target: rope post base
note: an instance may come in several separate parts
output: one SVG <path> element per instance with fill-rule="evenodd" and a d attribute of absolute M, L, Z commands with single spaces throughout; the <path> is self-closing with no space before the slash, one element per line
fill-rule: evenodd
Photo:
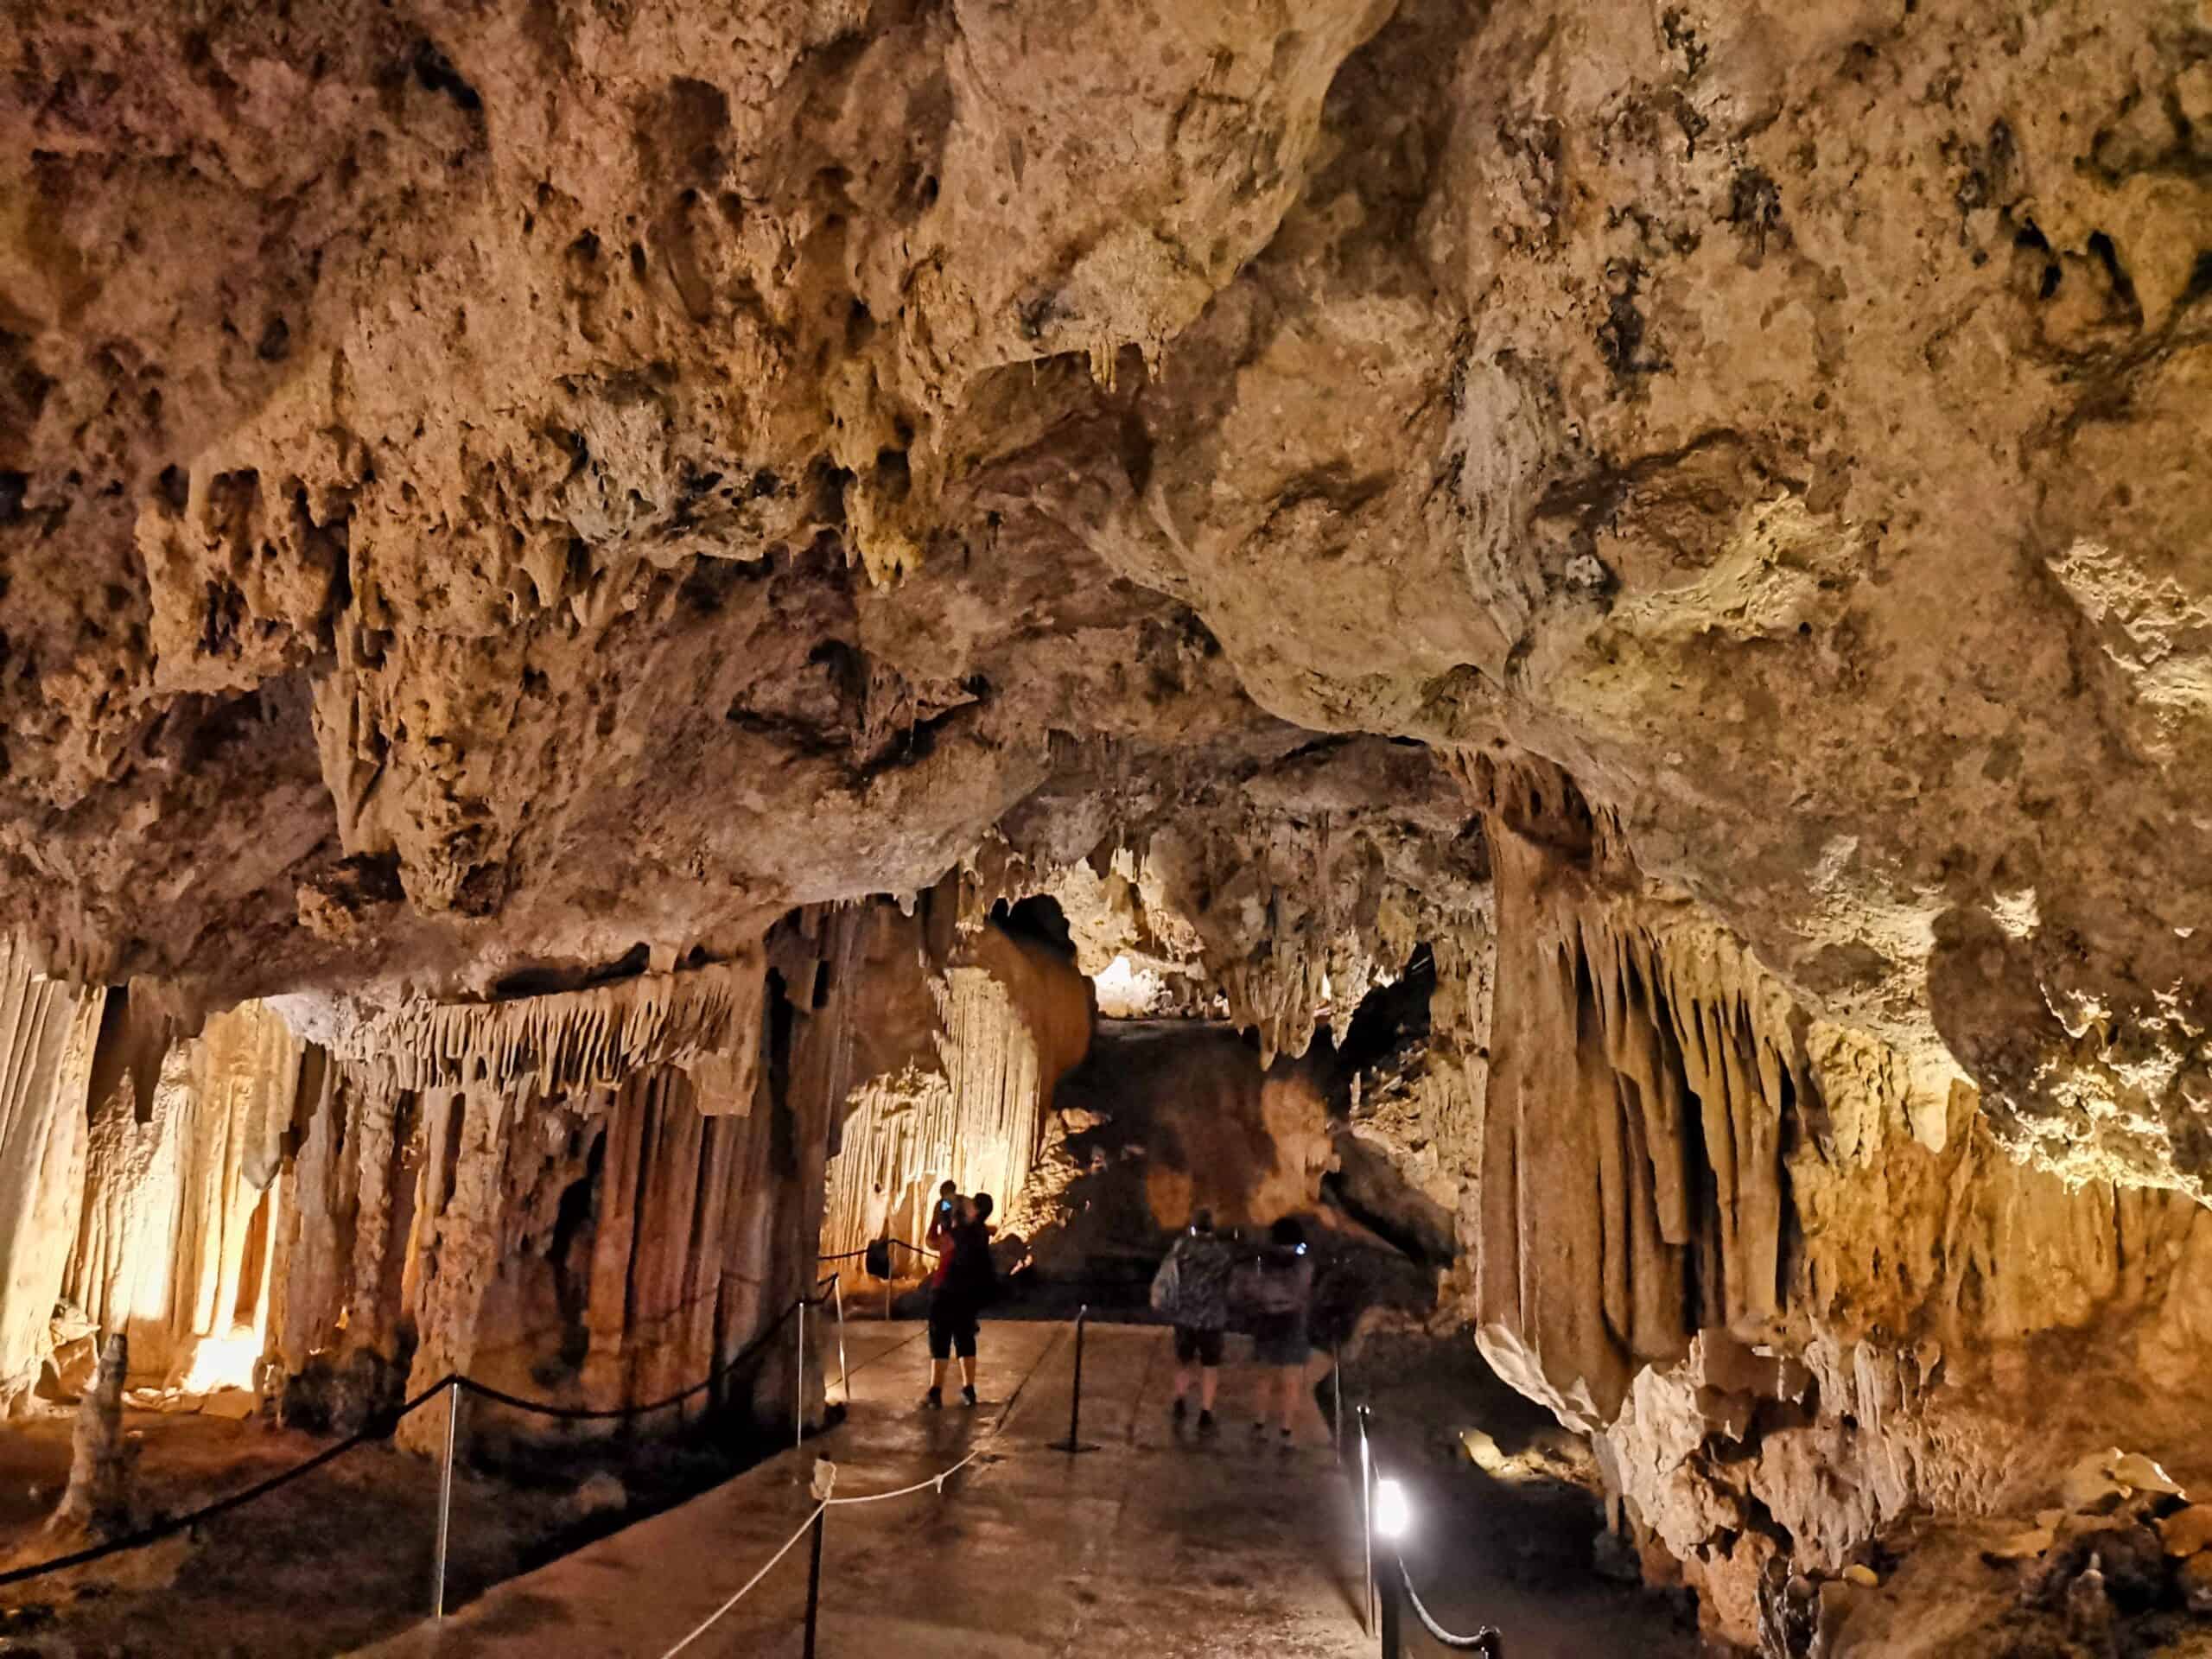
<path fill-rule="evenodd" d="M 804 1659 L 816 1659 L 826 1509 L 826 1505 L 817 1510 L 811 1526 L 810 1559 L 804 1641 Z"/>
<path fill-rule="evenodd" d="M 1380 1599 L 1380 1659 L 1401 1659 L 1403 1653 L 1402 1630 L 1403 1592 L 1391 1573 L 1385 1571 L 1377 1586 Z"/>
<path fill-rule="evenodd" d="M 448 1382 L 448 1420 L 441 1476 L 434 1558 L 433 1622 L 442 1622 L 444 1613 L 453 1481 L 457 1443 L 457 1430 L 462 1397 L 461 1383 L 457 1376 Z"/>
<path fill-rule="evenodd" d="M 1084 1443 L 1080 1438 L 1080 1411 L 1082 1395 L 1085 1330 L 1088 1318 L 1088 1307 L 1086 1303 L 1079 1311 L 1075 1322 L 1075 1344 L 1069 1433 L 1065 1441 L 1053 1443 L 1051 1448 L 1073 1455 L 1100 1450 L 1096 1445 Z"/>

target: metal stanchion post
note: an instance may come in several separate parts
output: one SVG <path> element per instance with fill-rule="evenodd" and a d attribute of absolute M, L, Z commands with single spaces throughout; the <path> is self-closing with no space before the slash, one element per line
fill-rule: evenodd
<path fill-rule="evenodd" d="M 457 1426 L 461 1401 L 461 1380 L 456 1376 L 448 1385 L 448 1412 L 440 1491 L 435 1548 L 433 1611 L 434 1621 L 442 1621 L 444 1609 L 453 1481 L 457 1443 Z"/>
<path fill-rule="evenodd" d="M 1071 1426 L 1065 1449 L 1072 1453 L 1079 1450 L 1079 1421 L 1087 1304 L 1079 1310 L 1075 1324 L 1075 1342 L 1071 1407 Z"/>
<path fill-rule="evenodd" d="M 804 1659 L 816 1659 L 822 1568 L 826 1508 L 818 1508 L 812 1524 L 810 1572 L 804 1641 Z"/>
<path fill-rule="evenodd" d="M 1337 1459 L 1341 1464 L 1343 1444 L 1343 1380 L 1341 1351 L 1341 1341 L 1332 1345 L 1332 1445 Z"/>
<path fill-rule="evenodd" d="M 1379 1586 L 1381 1611 L 1380 1619 L 1380 1653 L 1382 1659 L 1400 1659 L 1402 1653 L 1401 1623 L 1403 1591 L 1393 1573 L 1386 1569 Z"/>
<path fill-rule="evenodd" d="M 1070 1430 L 1066 1442 L 1056 1444 L 1052 1449 L 1061 1450 L 1072 1454 L 1088 1452 L 1097 1448 L 1080 1442 L 1079 1427 L 1085 1332 L 1089 1306 L 1085 1304 L 1080 1308 L 1075 1322 L 1075 1344 Z"/>
<path fill-rule="evenodd" d="M 842 1274 L 833 1281 L 833 1294 L 836 1320 L 841 1377 L 841 1393 L 845 1403 L 850 1405 L 849 1373 L 845 1340 L 844 1322 L 842 1302 Z"/>
<path fill-rule="evenodd" d="M 804 1420 L 804 1398 L 806 1347 L 806 1300 L 803 1295 L 798 1305 L 797 1314 L 798 1346 L 794 1406 L 795 1446 L 803 1447 Z"/>
<path fill-rule="evenodd" d="M 1373 1468 L 1367 1430 L 1368 1410 L 1363 1405 L 1357 1413 L 1360 1439 L 1364 1573 L 1363 1624 L 1371 1634 L 1376 1629 L 1376 1585 L 1373 1554 Z"/>

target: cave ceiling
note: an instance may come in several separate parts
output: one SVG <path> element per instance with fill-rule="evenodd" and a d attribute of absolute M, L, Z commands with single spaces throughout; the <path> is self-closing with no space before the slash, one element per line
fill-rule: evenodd
<path fill-rule="evenodd" d="M 11 4 L 0 40 L 0 893 L 55 972 L 164 980 L 204 999 L 379 984 L 471 995 L 539 965 L 731 952 L 794 905 L 927 887 L 993 830 L 1068 859 L 1144 825 L 1260 805 L 1304 829 L 1363 811 L 1465 851 L 1427 780 L 1351 802 L 1299 783 L 1339 742 L 1411 741 L 1439 778 L 1529 760 L 1569 774 L 1636 875 L 1707 908 L 1811 1004 L 1891 1044 L 1932 1090 L 1968 1076 L 2005 1136 L 2063 1167 L 2196 1187 L 2212 1167 L 2208 769 L 2212 741 L 2212 15 L 2193 0 L 2005 4 L 1196 0 L 1177 4 L 802 3 Z"/>

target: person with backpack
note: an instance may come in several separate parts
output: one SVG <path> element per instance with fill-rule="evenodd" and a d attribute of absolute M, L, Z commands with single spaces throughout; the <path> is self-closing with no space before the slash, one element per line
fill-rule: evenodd
<path fill-rule="evenodd" d="M 1230 1246 L 1216 1236 L 1211 1211 L 1199 1210 L 1164 1259 L 1151 1287 L 1151 1306 L 1172 1322 L 1177 1364 L 1172 1414 L 1177 1425 L 1187 1419 L 1189 1394 L 1195 1380 L 1198 1395 L 1198 1433 L 1209 1436 L 1216 1431 L 1215 1407 L 1230 1312 L 1230 1283 L 1235 1263 Z"/>
<path fill-rule="evenodd" d="M 1254 1425 L 1255 1436 L 1263 1436 L 1271 1401 L 1275 1401 L 1281 1443 L 1287 1451 L 1293 1443 L 1293 1411 L 1311 1349 L 1307 1321 L 1315 1273 L 1302 1228 L 1294 1218 L 1282 1217 L 1272 1224 L 1268 1247 L 1241 1272 L 1238 1301 L 1248 1312 L 1254 1340 L 1254 1359 L 1262 1372 L 1260 1413 Z"/>
<path fill-rule="evenodd" d="M 979 1403 L 976 1385 L 979 1325 L 982 1310 L 994 1299 L 997 1287 L 989 1218 L 995 1206 L 990 1194 L 983 1193 L 960 1202 L 959 1218 L 946 1231 L 941 1269 L 932 1287 L 928 1332 L 932 1377 L 923 1404 L 926 1409 L 939 1409 L 950 1362 L 957 1352 L 961 1363 L 963 1402 L 972 1408 Z"/>

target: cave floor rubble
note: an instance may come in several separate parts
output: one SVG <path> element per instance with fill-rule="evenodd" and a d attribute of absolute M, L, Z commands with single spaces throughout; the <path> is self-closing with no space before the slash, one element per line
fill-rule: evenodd
<path fill-rule="evenodd" d="M 772 1556 L 811 1511 L 806 1478 L 818 1456 L 835 1461 L 839 1497 L 867 1496 L 925 1479 L 981 1448 L 983 1455 L 937 1494 L 831 1510 L 825 1537 L 819 1653 L 963 1659 L 1167 1659 L 1247 1655 L 1329 1659 L 1372 1652 L 1359 1621 L 1360 1535 L 1352 1485 L 1337 1477 L 1325 1421 L 1313 1411 L 1291 1453 L 1249 1437 L 1251 1377 L 1233 1365 L 1224 1379 L 1222 1434 L 1203 1444 L 1179 1433 L 1167 1414 L 1173 1367 L 1167 1331 L 1143 1326 L 1094 1326 L 1084 1356 L 1083 1455 L 1052 1449 L 1067 1436 L 1073 1349 L 1068 1325 L 1009 1321 L 985 1325 L 980 1409 L 918 1410 L 925 1358 L 918 1325 L 855 1320 L 848 1332 L 853 1408 L 838 1427 L 704 1495 L 493 1590 L 435 1626 L 424 1624 L 362 1652 L 361 1659 L 543 1659 L 556 1653 L 659 1659 Z M 808 1561 L 803 1540 L 749 1596 L 683 1650 L 687 1656 L 779 1659 L 800 1654 Z M 1516 1643 L 1516 1654 L 1611 1651 L 1633 1631 L 1593 1629 L 1557 1648 Z M 840 1397 L 831 1350 L 831 1399 Z"/>

